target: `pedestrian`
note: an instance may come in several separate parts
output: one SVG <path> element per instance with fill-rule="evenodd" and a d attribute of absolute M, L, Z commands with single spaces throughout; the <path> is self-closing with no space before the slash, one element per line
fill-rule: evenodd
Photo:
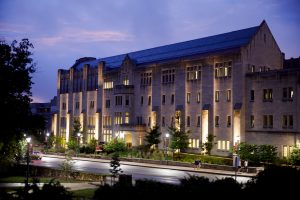
<path fill-rule="evenodd" d="M 201 160 L 199 160 L 198 167 L 199 168 L 201 168 L 202 164 Z"/>
<path fill-rule="evenodd" d="M 195 171 L 199 166 L 199 161 L 197 160 L 195 160 L 194 165 Z"/>
<path fill-rule="evenodd" d="M 247 173 L 248 171 L 248 161 L 246 159 L 244 162 L 244 167 L 246 171 Z"/>

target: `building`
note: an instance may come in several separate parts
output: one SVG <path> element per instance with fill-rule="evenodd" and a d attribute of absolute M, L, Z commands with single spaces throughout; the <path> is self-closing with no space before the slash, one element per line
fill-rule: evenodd
<path fill-rule="evenodd" d="M 271 144 L 277 146 L 280 155 L 288 155 L 288 148 L 300 142 L 300 125 L 299 120 L 300 112 L 299 69 L 283 69 L 283 55 L 265 21 L 258 26 L 208 37 L 129 53 L 100 59 L 85 57 L 81 63 L 79 59 L 69 70 L 58 70 L 57 92 L 59 111 L 54 117 L 54 133 L 64 137 L 67 142 L 72 129 L 72 124 L 75 119 L 79 120 L 83 126 L 84 134 L 81 142 L 84 143 L 93 138 L 106 142 L 115 137 L 123 138 L 129 146 L 142 145 L 144 135 L 153 125 L 158 124 L 162 133 L 162 142 L 167 140 L 166 135 L 169 126 L 173 125 L 184 131 L 190 130 L 190 152 L 199 152 L 201 143 L 205 142 L 208 134 L 214 134 L 217 143 L 211 153 L 219 155 L 230 155 L 230 149 L 236 144 L 242 141 L 258 144 Z M 159 148 L 165 147 L 163 142 Z"/>
<path fill-rule="evenodd" d="M 32 103 L 30 104 L 31 112 L 34 115 L 41 115 L 45 118 L 46 126 L 44 132 L 44 134 L 49 132 L 53 129 L 52 126 L 52 117 L 57 111 L 57 97 L 55 96 L 50 102 L 46 103 Z"/>

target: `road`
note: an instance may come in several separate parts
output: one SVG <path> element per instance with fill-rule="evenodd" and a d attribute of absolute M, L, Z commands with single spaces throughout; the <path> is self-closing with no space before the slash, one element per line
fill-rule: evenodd
<path fill-rule="evenodd" d="M 193 172 L 170 169 L 165 169 L 149 167 L 141 166 L 136 166 L 124 164 L 120 164 L 124 174 L 131 174 L 133 179 L 133 180 L 142 179 L 150 179 L 155 180 L 161 182 L 175 184 L 179 184 L 181 179 L 190 175 L 203 176 L 209 178 L 210 180 L 219 179 L 226 177 L 235 177 L 230 175 L 224 175 L 207 173 L 199 172 Z M 74 169 L 78 171 L 90 172 L 94 173 L 105 174 L 109 174 L 110 164 L 109 162 L 98 162 L 78 160 L 73 160 L 74 164 Z M 47 157 L 43 157 L 42 160 L 33 162 L 32 165 L 49 167 L 54 168 L 60 168 L 60 165 L 64 159 L 58 158 Z M 244 183 L 251 179 L 249 177 L 237 176 L 237 182 Z"/>

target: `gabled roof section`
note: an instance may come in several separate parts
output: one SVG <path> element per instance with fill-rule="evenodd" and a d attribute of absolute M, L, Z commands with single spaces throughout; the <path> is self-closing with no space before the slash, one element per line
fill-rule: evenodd
<path fill-rule="evenodd" d="M 123 61 L 127 55 L 136 62 L 136 65 L 155 62 L 164 61 L 173 59 L 186 57 L 196 55 L 207 54 L 219 51 L 237 48 L 247 45 L 258 30 L 260 26 L 259 26 L 249 28 L 226 33 L 208 37 L 178 43 L 162 46 L 144 50 L 129 53 L 120 55 L 97 59 L 97 63 L 98 62 L 104 61 L 106 66 L 111 68 L 115 68 L 120 67 Z M 77 68 L 83 67 L 84 64 L 89 64 L 94 66 L 95 60 L 93 61 L 80 63 Z"/>

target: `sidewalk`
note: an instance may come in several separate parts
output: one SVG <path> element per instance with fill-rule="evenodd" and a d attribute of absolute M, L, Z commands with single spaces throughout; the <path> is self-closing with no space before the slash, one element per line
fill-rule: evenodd
<path fill-rule="evenodd" d="M 204 173 L 222 175 L 228 175 L 235 176 L 235 172 L 234 171 L 230 171 L 213 169 L 207 169 L 203 168 L 195 169 L 193 166 L 189 167 L 180 166 L 168 165 L 154 164 L 138 162 L 120 161 L 120 164 L 127 165 L 135 166 L 148 167 L 165 169 L 176 170 L 200 173 Z M 72 157 L 74 161 L 75 160 L 80 160 L 85 161 L 96 162 L 109 163 L 110 161 L 111 160 L 103 159 L 86 158 L 80 157 Z M 256 173 L 255 173 L 236 172 L 238 176 L 247 177 L 252 177 L 256 176 Z M 46 155 L 45 153 L 44 157 L 48 157 L 64 159 L 65 158 L 64 156 L 52 155 Z"/>

